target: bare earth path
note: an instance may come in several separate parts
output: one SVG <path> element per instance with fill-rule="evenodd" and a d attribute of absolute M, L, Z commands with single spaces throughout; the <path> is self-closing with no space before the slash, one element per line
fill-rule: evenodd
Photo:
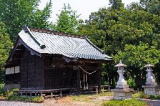
<path fill-rule="evenodd" d="M 110 96 L 100 96 L 102 97 L 94 98 L 93 97 L 93 102 L 87 102 L 75 101 L 71 101 L 70 98 L 66 97 L 68 98 L 65 98 L 57 100 L 53 99 L 48 99 L 44 101 L 46 102 L 42 103 L 32 103 L 26 102 L 10 101 L 0 101 L 0 106 L 98 106 L 102 105 L 99 103 L 105 101 L 112 99 L 112 97 Z M 140 99 L 149 103 L 149 106 L 160 106 L 160 100 L 154 100 L 144 99 Z"/>
<path fill-rule="evenodd" d="M 34 103 L 22 102 L 18 102 L 4 101 L 0 101 L 0 106 L 96 106 L 96 105 L 91 103 L 79 102 L 65 103 L 55 103 L 52 99 L 52 101 L 45 103 L 47 102 L 43 103 Z"/>
<path fill-rule="evenodd" d="M 0 101 L 0 106 L 100 106 L 100 104 L 104 101 L 112 99 L 112 97 L 110 96 L 103 96 L 96 98 L 92 98 L 92 101 L 94 102 L 87 102 L 79 101 L 75 101 L 71 100 L 71 99 L 70 97 L 66 97 L 61 99 L 56 100 L 54 99 L 48 99 L 43 102 L 45 103 L 32 103 L 26 102 L 10 101 Z"/>
<path fill-rule="evenodd" d="M 0 106 L 45 106 L 43 104 L 35 103 L 30 103 L 22 102 L 18 102 L 4 101 L 0 101 Z"/>

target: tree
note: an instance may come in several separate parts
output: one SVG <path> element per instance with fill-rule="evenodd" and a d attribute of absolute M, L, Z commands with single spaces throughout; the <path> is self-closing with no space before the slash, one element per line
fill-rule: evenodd
<path fill-rule="evenodd" d="M 160 61 L 160 50 L 156 49 L 154 46 L 150 47 L 149 45 L 144 43 L 139 43 L 141 44 L 137 45 L 126 44 L 124 48 L 124 51 L 120 51 L 114 56 L 114 60 L 116 61 L 120 61 L 118 60 L 123 59 L 123 62 L 127 64 L 131 69 L 132 67 L 132 70 L 127 70 L 130 74 L 130 78 L 135 79 L 135 81 L 138 87 L 141 88 L 143 82 L 144 85 L 145 81 L 145 76 L 146 74 L 144 70 L 143 69 L 145 65 L 149 63 L 152 64 L 158 64 Z M 136 74 L 136 79 L 135 76 L 135 72 Z"/>
<path fill-rule="evenodd" d="M 114 9 L 119 9 L 124 7 L 124 3 L 123 5 L 122 0 L 109 0 L 110 4 L 111 4 L 111 8 Z"/>
<path fill-rule="evenodd" d="M 154 14 L 160 15 L 160 10 L 159 12 L 160 8 L 160 1 L 158 0 L 140 0 L 140 3 L 141 5 L 145 10 Z"/>
<path fill-rule="evenodd" d="M 57 31 L 62 32 L 73 34 L 77 33 L 78 30 L 77 29 L 79 25 L 79 21 L 78 19 L 79 15 L 76 14 L 76 11 L 72 10 L 69 4 L 68 5 L 64 4 L 64 6 L 58 17 L 58 19 L 56 23 L 56 24 L 51 26 L 51 29 L 53 29 Z"/>
<path fill-rule="evenodd" d="M 31 26 L 38 28 L 49 28 L 50 24 L 48 20 L 50 17 L 52 4 L 51 1 L 50 1 L 43 10 L 36 9 L 38 10 L 31 16 L 33 21 L 31 24 L 30 22 Z"/>
<path fill-rule="evenodd" d="M 103 8 L 96 12 L 92 13 L 90 16 L 89 20 L 87 20 L 85 24 L 80 28 L 80 32 L 85 35 L 89 35 L 88 37 L 99 47 L 104 50 L 107 54 L 113 57 L 113 60 L 117 63 L 121 58 L 124 62 L 124 63 L 128 65 L 129 69 L 128 73 L 127 71 L 127 76 L 131 76 L 136 82 L 137 80 L 136 87 L 141 88 L 141 86 L 139 86 L 144 84 L 144 82 L 138 82 L 138 80 L 142 80 L 145 78 L 140 76 L 144 74 L 143 65 L 147 63 L 152 63 L 157 65 L 159 62 L 160 42 L 159 38 L 160 36 L 159 32 L 160 24 L 160 16 L 156 15 L 140 9 L 133 9 L 123 8 L 119 9 Z M 103 73 L 107 73 L 104 76 L 109 83 L 112 85 L 114 85 L 117 78 L 115 75 L 116 70 L 113 68 L 113 64 L 105 66 Z M 136 56 L 139 56 L 143 58 L 144 59 L 142 59 Z M 136 53 L 139 55 L 134 55 Z"/>
<path fill-rule="evenodd" d="M 5 26 L 1 21 L 0 24 L 0 83 L 3 81 L 4 65 L 7 58 L 8 58 L 9 52 L 12 46 L 12 43 L 10 39 L 8 34 L 6 33 L 7 31 Z"/>
<path fill-rule="evenodd" d="M 51 9 L 51 1 L 49 2 L 43 10 L 39 10 L 37 6 L 38 6 L 39 0 L 0 0 L 0 21 L 2 21 L 6 26 L 8 34 L 9 32 L 10 37 L 13 41 L 15 40 L 18 34 L 18 33 L 24 25 L 30 26 L 33 27 L 44 28 L 48 27 L 48 19 L 50 15 Z"/>

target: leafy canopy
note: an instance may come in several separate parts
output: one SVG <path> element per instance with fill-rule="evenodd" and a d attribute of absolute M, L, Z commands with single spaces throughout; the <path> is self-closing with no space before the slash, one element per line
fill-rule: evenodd
<path fill-rule="evenodd" d="M 76 11 L 72 10 L 70 5 L 68 4 L 69 5 L 64 4 L 64 6 L 58 17 L 58 19 L 55 25 L 52 25 L 51 28 L 57 31 L 68 33 L 73 34 L 77 33 L 78 30 L 77 29 L 79 25 L 79 21 L 78 19 L 79 15 L 76 14 Z"/>
<path fill-rule="evenodd" d="M 123 5 L 122 0 L 109 0 L 110 4 L 111 4 L 111 8 L 114 9 L 119 9 L 124 8 L 124 3 Z"/>
<path fill-rule="evenodd" d="M 89 37 L 96 45 L 102 49 L 109 55 L 113 57 L 114 62 L 118 62 L 119 60 L 123 60 L 125 64 L 127 64 L 129 68 L 127 75 L 131 77 L 135 82 L 136 80 L 136 86 L 140 88 L 146 76 L 141 74 L 145 74 L 143 70 L 143 66 L 148 63 L 155 64 L 159 64 L 160 56 L 160 35 L 159 31 L 160 27 L 160 16 L 152 13 L 139 6 L 141 6 L 140 4 L 133 6 L 133 5 L 128 8 L 124 8 L 116 9 L 118 8 L 113 8 L 113 3 L 111 7 L 112 8 L 105 8 L 99 9 L 99 11 L 91 13 L 89 20 L 87 20 L 85 24 L 82 25 L 80 29 L 80 33 L 84 35 L 89 35 Z M 112 64 L 105 67 L 107 71 L 103 71 L 104 76 L 106 80 L 108 80 L 111 85 L 116 81 L 115 73 L 115 69 L 113 68 L 113 64 Z"/>
<path fill-rule="evenodd" d="M 160 0 L 140 0 L 141 6 L 147 11 L 154 14 L 160 15 Z"/>
<path fill-rule="evenodd" d="M 48 23 L 48 18 L 50 17 L 51 9 L 51 4 L 52 6 L 51 0 L 42 11 L 38 9 L 38 4 L 40 0 L 0 0 L 0 21 L 2 21 L 6 26 L 8 34 L 9 32 L 10 37 L 13 41 L 15 40 L 19 32 L 24 25 L 27 25 L 32 27 L 43 28 L 47 28 L 49 24 Z"/>
<path fill-rule="evenodd" d="M 12 46 L 12 43 L 10 39 L 8 34 L 6 32 L 6 27 L 1 21 L 0 24 L 0 70 L 2 70 L 5 62 L 8 56 L 10 50 Z"/>

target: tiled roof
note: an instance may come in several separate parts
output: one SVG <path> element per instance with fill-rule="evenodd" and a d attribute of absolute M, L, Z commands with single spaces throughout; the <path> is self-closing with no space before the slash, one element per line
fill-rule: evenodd
<path fill-rule="evenodd" d="M 109 60 L 112 58 L 110 57 L 102 52 L 102 51 L 90 42 L 87 38 L 83 37 L 74 37 L 70 35 L 67 35 L 62 33 L 54 32 L 46 30 L 40 30 L 25 28 L 27 29 L 23 29 L 19 34 L 19 36 L 22 40 L 28 47 L 41 54 L 58 54 L 63 55 L 70 58 L 78 58 L 87 59 L 104 60 Z"/>

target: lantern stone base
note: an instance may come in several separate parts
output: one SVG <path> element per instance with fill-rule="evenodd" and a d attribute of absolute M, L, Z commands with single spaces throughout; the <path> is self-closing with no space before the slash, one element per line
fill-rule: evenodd
<path fill-rule="evenodd" d="M 121 89 L 115 88 L 117 89 L 112 89 L 113 95 L 113 99 L 118 100 L 122 100 L 131 98 L 132 94 L 134 90 L 127 88 L 129 89 Z"/>
<path fill-rule="evenodd" d="M 144 93 L 148 95 L 160 95 L 160 90 L 158 86 L 143 86 L 144 90 Z"/>

